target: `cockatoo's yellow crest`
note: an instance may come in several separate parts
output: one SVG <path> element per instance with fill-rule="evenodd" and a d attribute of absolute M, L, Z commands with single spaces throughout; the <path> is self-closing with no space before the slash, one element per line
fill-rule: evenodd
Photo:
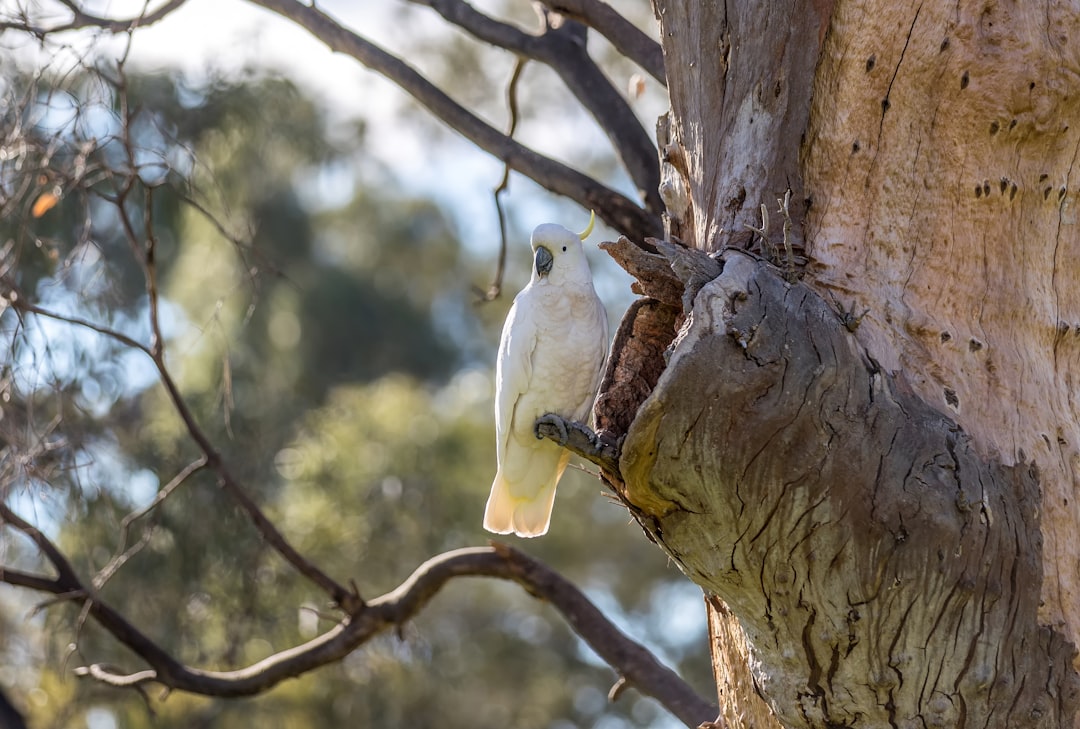
<path fill-rule="evenodd" d="M 579 234 L 579 239 L 583 242 L 586 240 L 593 230 L 595 221 L 595 212 L 590 210 L 590 220 L 587 226 L 583 232 Z"/>

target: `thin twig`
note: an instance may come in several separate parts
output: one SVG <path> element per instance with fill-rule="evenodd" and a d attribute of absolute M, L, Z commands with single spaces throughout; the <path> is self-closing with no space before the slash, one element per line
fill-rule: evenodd
<path fill-rule="evenodd" d="M 122 333 L 110 328 L 79 317 L 64 315 L 43 308 L 28 301 L 17 292 L 9 289 L 7 295 L 15 294 L 15 298 L 8 301 L 9 306 L 23 313 L 32 313 L 36 315 L 80 327 L 85 328 L 112 339 L 125 346 L 150 355 L 150 349 L 145 345 Z"/>
<path fill-rule="evenodd" d="M 168 397 L 190 436 L 202 452 L 208 466 L 217 474 L 219 485 L 246 514 L 264 540 L 300 573 L 322 589 L 346 612 L 352 612 L 362 606 L 362 599 L 332 578 L 298 552 L 266 516 L 233 475 L 219 452 L 200 426 L 167 366 L 165 348 L 157 307 L 156 265 L 153 259 L 152 235 L 148 240 L 145 257 L 140 258 L 145 270 L 147 295 L 150 301 L 150 326 L 152 334 L 152 346 L 147 351 L 155 367 Z M 137 252 L 141 250 L 136 231 L 126 207 L 122 204 L 118 206 L 119 220 L 133 250 Z"/>
<path fill-rule="evenodd" d="M 495 277 L 486 291 L 475 289 L 481 301 L 492 301 L 500 296 L 504 275 L 508 248 L 507 237 L 508 233 L 506 216 L 501 197 L 508 189 L 511 169 L 508 164 L 504 165 L 503 174 L 500 182 L 493 192 L 493 196 L 499 224 L 500 236 L 500 247 Z M 509 118 L 507 136 L 513 138 L 519 119 L 519 107 L 517 99 L 517 86 L 528 59 L 519 56 L 507 87 L 507 99 Z"/>
<path fill-rule="evenodd" d="M 142 547 L 153 532 L 149 528 L 135 548 L 129 549 L 127 544 L 132 524 L 154 510 L 162 503 L 191 476 L 208 465 L 206 456 L 201 456 L 183 469 L 169 482 L 159 490 L 152 501 L 144 507 L 128 513 L 120 522 L 120 532 L 117 549 L 112 558 L 93 578 L 92 583 L 96 590 L 100 590 L 122 565 Z"/>
<path fill-rule="evenodd" d="M 16 295 L 10 305 L 16 309 L 86 328 L 113 339 L 148 356 L 152 362 L 171 402 L 191 438 L 201 450 L 208 466 L 217 473 L 219 485 L 244 511 L 265 541 L 299 572 L 321 588 L 347 613 L 357 609 L 363 602 L 359 596 L 333 579 L 311 562 L 298 553 L 247 494 L 228 468 L 222 457 L 198 423 L 167 366 L 160 324 L 155 315 L 151 321 L 151 328 L 156 345 L 149 347 L 117 331 L 84 319 L 57 314 L 25 301 L 21 296 Z M 118 209 L 120 223 L 135 251 L 140 251 L 134 226 L 125 207 L 121 204 Z M 152 302 L 157 298 L 156 287 L 150 286 L 148 292 Z M 148 270 L 148 281 L 154 281 L 153 274 Z"/>

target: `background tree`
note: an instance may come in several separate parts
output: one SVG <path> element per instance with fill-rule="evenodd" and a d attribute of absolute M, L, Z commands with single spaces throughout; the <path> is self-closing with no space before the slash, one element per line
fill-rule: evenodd
<path fill-rule="evenodd" d="M 40 122 L 22 137 L 44 149 L 94 148 L 84 165 L 100 170 L 97 185 L 71 186 L 72 160 L 57 152 L 36 170 L 58 181 L 66 194 L 47 214 L 10 215 L 10 324 L 9 393 L 24 418 L 5 408 L 5 491 L 13 508 L 30 511 L 105 599 L 180 659 L 206 667 L 246 666 L 273 652 L 311 639 L 333 623 L 325 596 L 299 578 L 249 526 L 250 514 L 233 508 L 192 446 L 186 423 L 118 337 L 142 337 L 151 306 L 141 285 L 142 244 L 132 249 L 120 219 L 92 206 L 127 185 L 126 151 L 89 138 L 110 131 L 146 163 L 123 210 L 139 232 L 152 211 L 155 288 L 171 377 L 206 438 L 218 443 L 230 473 L 305 557 L 328 572 L 352 575 L 363 592 L 388 590 L 433 553 L 484 540 L 476 517 L 486 495 L 491 459 L 489 360 L 500 312 L 474 309 L 470 282 L 491 274 L 464 252 L 435 206 L 396 194 L 367 155 L 361 130 L 330 143 L 324 112 L 286 81 L 258 76 L 197 86 L 166 76 L 124 75 L 121 89 L 86 72 L 46 83 L 12 77 L 12 88 L 37 102 L 22 117 Z M 562 622 L 521 591 L 480 584 L 439 596 L 439 609 L 327 670 L 286 685 L 255 704 L 177 695 L 148 711 L 130 695 L 70 679 L 72 661 L 128 664 L 131 655 L 73 611 L 48 610 L 46 633 L 19 619 L 33 603 L 13 603 L 6 679 L 37 726 L 62 726 L 109 717 L 123 727 L 357 722 L 388 726 L 414 721 L 458 725 L 548 724 L 554 716 L 578 723 L 646 724 L 656 719 L 656 705 L 637 699 L 607 707 L 610 672 L 581 656 L 582 647 Z M 620 509 L 594 501 L 595 487 L 566 492 L 568 507 L 597 512 L 589 533 L 557 528 L 539 551 L 637 625 L 671 658 L 705 672 L 695 630 L 671 637 L 659 630 L 655 590 L 667 591 L 696 613 L 700 604 L 683 580 L 632 531 Z M 315 209 L 307 189 L 329 166 L 356 165 L 356 194 L 338 207 Z M 33 483 L 14 464 L 43 465 L 33 446 L 48 441 L 50 458 L 65 462 Z M 5 567 L 40 565 L 26 543 L 8 539 Z M 44 125 L 51 104 L 90 122 Z M 31 207 L 54 188 L 35 185 L 10 205 Z M 596 539 L 619 548 L 597 560 L 580 561 Z M 648 564 L 651 577 L 627 579 L 630 564 Z M 79 330 L 90 316 L 115 336 Z M 166 174 L 150 174 L 155 162 L 179 159 Z M 61 424 L 44 416 L 54 410 L 67 413 Z M 74 96 L 90 86 L 105 98 Z M 486 368 L 465 364 L 480 351 Z M 38 388 L 25 383 L 27 376 L 47 378 Z M 74 246 L 71 231 L 90 228 Z M 221 221 L 208 211 L 231 211 Z"/>
<path fill-rule="evenodd" d="M 714 665 L 722 704 L 719 722 L 788 726 L 1074 726 L 1077 700 L 1074 460 L 1080 427 L 1073 401 L 1076 279 L 1066 261 L 1076 238 L 1070 174 L 1077 146 L 1075 36 L 1080 10 L 969 3 L 949 8 L 855 0 L 795 5 L 654 2 L 663 50 L 601 2 L 545 4 L 535 35 L 460 2 L 428 2 L 447 22 L 480 40 L 551 68 L 610 138 L 638 195 L 624 194 L 515 141 L 454 101 L 413 68 L 317 8 L 280 0 L 256 1 L 386 76 L 476 145 L 551 190 L 592 208 L 627 239 L 608 248 L 638 279 L 639 299 L 624 314 L 596 411 L 602 447 L 574 446 L 595 461 L 647 533 L 710 597 Z M 671 111 L 658 125 L 658 157 L 634 116 L 587 54 L 590 27 L 669 88 Z M 75 10 L 71 25 L 126 28 Z M 179 4 L 170 2 L 147 15 L 153 21 Z"/>

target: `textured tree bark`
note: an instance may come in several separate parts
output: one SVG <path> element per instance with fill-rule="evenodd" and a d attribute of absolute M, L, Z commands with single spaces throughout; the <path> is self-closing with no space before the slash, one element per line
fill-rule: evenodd
<path fill-rule="evenodd" d="M 711 615 L 723 717 L 752 726 L 819 727 L 1075 727 L 1079 689 L 1075 646 L 1080 630 L 1080 565 L 1077 554 L 1080 421 L 1073 395 L 1080 371 L 1080 290 L 1073 168 L 1080 154 L 1080 66 L 1080 8 L 1075 4 L 1032 5 L 985 0 L 951 5 L 855 0 L 750 3 L 656 0 L 673 109 L 659 130 L 668 234 L 701 251 L 722 252 L 723 272 L 693 297 L 692 312 L 672 315 L 662 297 L 634 311 L 680 327 L 668 351 L 664 326 L 650 348 L 631 338 L 613 352 L 613 369 L 631 350 L 667 367 L 639 392 L 634 420 L 611 427 L 623 443 L 619 488 L 649 533 L 715 601 Z M 775 207 L 790 189 L 790 231 Z M 807 258 L 796 281 L 793 248 Z M 763 227 L 760 205 L 768 205 L 773 223 Z M 759 693 L 774 713 L 765 717 Z"/>

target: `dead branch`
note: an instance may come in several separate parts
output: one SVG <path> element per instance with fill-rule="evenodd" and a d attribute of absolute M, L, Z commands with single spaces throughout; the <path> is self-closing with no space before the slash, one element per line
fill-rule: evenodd
<path fill-rule="evenodd" d="M 289 0 L 250 0 L 255 4 L 267 8 L 304 28 L 334 51 L 347 54 L 396 84 L 446 124 L 482 149 L 552 192 L 567 197 L 592 210 L 610 226 L 635 239 L 659 235 L 662 228 L 659 216 L 641 207 L 628 198 L 582 173 L 526 147 L 488 124 L 456 102 L 417 71 L 397 57 L 341 25 L 328 15 L 313 7 Z"/>
<path fill-rule="evenodd" d="M 134 257 L 142 268 L 149 305 L 150 346 L 139 344 L 118 333 L 104 331 L 91 325 L 96 332 L 107 333 L 125 344 L 129 342 L 150 358 L 169 399 L 191 438 L 202 452 L 201 461 L 217 475 L 219 485 L 245 513 L 265 542 L 300 573 L 323 590 L 348 614 L 363 606 L 363 599 L 332 578 L 295 549 L 246 492 L 195 417 L 167 366 L 165 345 L 159 318 L 159 296 L 155 255 L 156 245 L 151 214 L 153 207 L 153 188 L 143 187 L 143 232 L 140 236 L 126 200 L 135 189 L 136 173 L 130 172 L 121 181 L 115 196 L 101 196 L 114 203 L 119 223 Z M 132 114 L 127 106 L 125 93 L 120 93 L 124 122 L 122 126 L 121 141 L 127 154 L 128 169 L 134 171 L 136 167 L 134 146 L 129 136 Z M 122 66 L 115 81 L 120 91 L 124 90 L 124 76 Z M 91 323 L 70 321 L 74 324 L 87 325 Z"/>
<path fill-rule="evenodd" d="M 502 202 L 502 194 L 508 191 L 511 171 L 509 165 L 504 165 L 503 174 L 499 183 L 493 191 L 493 199 L 496 209 L 499 226 L 500 243 L 495 276 L 486 290 L 473 287 L 481 302 L 489 302 L 498 298 L 501 293 L 505 270 L 508 246 L 507 241 L 507 222 L 506 215 Z M 517 99 L 517 90 L 527 59 L 519 57 L 516 62 L 507 89 L 507 102 L 509 117 L 506 136 L 513 137 L 519 120 L 519 107 Z"/>
<path fill-rule="evenodd" d="M 545 21 L 548 27 L 544 37 L 550 39 L 546 62 L 552 67 L 575 96 L 603 128 L 645 201 L 645 209 L 658 215 L 665 209 L 659 193 L 660 175 L 658 151 L 650 136 L 645 130 L 623 95 L 609 80 L 588 54 L 586 47 L 586 26 L 575 22 L 555 24 L 546 12 Z"/>
<path fill-rule="evenodd" d="M 151 513 L 191 476 L 206 467 L 207 463 L 205 456 L 201 456 L 181 470 L 175 477 L 159 490 L 154 499 L 146 506 L 128 513 L 121 521 L 119 539 L 116 551 L 107 564 L 93 577 L 92 584 L 96 590 L 100 590 L 109 579 L 133 556 L 147 543 L 152 533 L 152 529 L 146 529 L 143 536 L 132 548 L 127 547 L 131 527 L 133 523 Z"/>

